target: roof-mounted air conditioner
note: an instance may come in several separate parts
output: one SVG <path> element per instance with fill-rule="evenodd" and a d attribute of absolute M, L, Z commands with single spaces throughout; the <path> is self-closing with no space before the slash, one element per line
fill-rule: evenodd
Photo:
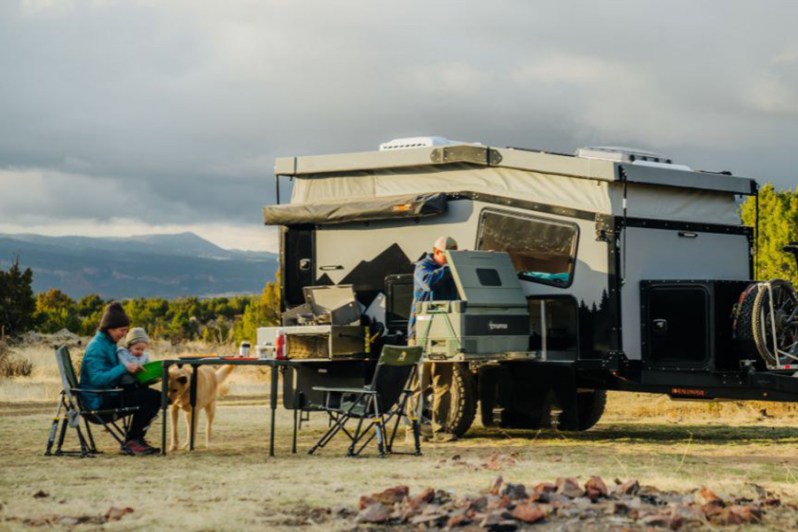
<path fill-rule="evenodd" d="M 458 141 L 436 136 L 429 136 L 425 137 L 419 137 L 397 138 L 379 145 L 379 151 L 385 151 L 403 149 L 421 148 L 430 147 L 451 145 L 474 144 L 465 142 Z"/>

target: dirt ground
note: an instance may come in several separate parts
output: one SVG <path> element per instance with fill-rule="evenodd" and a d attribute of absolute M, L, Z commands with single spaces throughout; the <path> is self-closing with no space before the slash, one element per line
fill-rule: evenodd
<path fill-rule="evenodd" d="M 228 395 L 221 399 L 211 449 L 204 449 L 202 436 L 195 452 L 178 451 L 166 457 L 122 457 L 110 437 L 95 430 L 97 442 L 104 454 L 90 459 L 42 456 L 55 404 L 46 372 L 39 371 L 34 383 L 0 382 L 0 531 L 41 527 L 182 530 L 282 529 L 300 525 L 310 530 L 347 530 L 360 526 L 355 521 L 360 496 L 407 484 L 413 494 L 429 486 L 460 496 L 485 492 L 500 474 L 506 481 L 528 484 L 574 476 L 581 482 L 596 474 L 606 481 L 636 479 L 642 484 L 687 493 L 706 485 L 722 496 L 744 496 L 759 486 L 779 497 L 783 504 L 778 516 L 766 516 L 762 528 L 788 530 L 798 528 L 798 513 L 786 510 L 798 500 L 798 466 L 792 456 L 798 442 L 798 414 L 793 407 L 763 403 L 674 403 L 661 396 L 611 393 L 607 412 L 595 429 L 582 433 L 561 433 L 554 431 L 507 431 L 476 426 L 460 441 L 444 444 L 424 444 L 422 457 L 395 455 L 381 460 L 372 452 L 364 458 L 345 458 L 343 438 L 311 457 L 306 453 L 327 426 L 322 414 L 314 414 L 299 434 L 299 454 L 290 453 L 291 416 L 280 409 L 277 424 L 277 457 L 267 455 L 267 386 L 262 374 L 239 375 L 230 382 Z M 8 400 L 8 391 L 23 388 L 29 391 L 19 400 Z M 150 433 L 153 444 L 160 438 L 160 418 Z M 76 439 L 69 434 L 66 445 L 75 449 Z"/>

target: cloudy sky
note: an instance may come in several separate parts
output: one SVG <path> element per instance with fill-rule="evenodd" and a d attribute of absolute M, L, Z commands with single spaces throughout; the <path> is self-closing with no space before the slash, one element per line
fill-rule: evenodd
<path fill-rule="evenodd" d="M 276 249 L 274 233 L 261 225 L 260 207 L 274 201 L 272 163 L 276 156 L 372 150 L 381 142 L 401 136 L 436 135 L 500 146 L 521 146 L 569 153 L 586 144 L 626 145 L 659 151 L 698 169 L 729 170 L 789 189 L 798 185 L 798 1 L 654 1 L 447 1 L 315 0 L 138 1 L 0 0 L 0 232 L 36 232 L 46 234 L 121 235 L 191 230 L 227 248 Z"/>

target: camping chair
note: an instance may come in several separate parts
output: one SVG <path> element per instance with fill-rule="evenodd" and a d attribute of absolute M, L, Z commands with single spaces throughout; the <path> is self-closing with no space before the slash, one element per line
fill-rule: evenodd
<path fill-rule="evenodd" d="M 138 410 L 138 406 L 98 410 L 84 410 L 81 406 L 79 392 L 89 392 L 103 394 L 121 392 L 121 388 L 107 390 L 79 389 L 77 377 L 66 345 L 55 350 L 56 359 L 63 386 L 55 416 L 52 423 L 47 443 L 45 455 L 79 454 L 83 457 L 88 457 L 99 453 L 95 444 L 89 423 L 102 425 L 120 445 L 122 451 L 127 452 L 124 443 L 126 434 L 129 428 L 132 415 Z M 64 451 L 62 448 L 68 427 L 75 428 L 80 446 L 80 451 Z M 55 452 L 51 452 L 58 432 L 58 440 Z M 80 425 L 81 418 L 83 419 L 86 435 L 84 435 Z M 60 434 L 58 430 L 59 421 L 61 423 Z M 121 428 L 116 422 L 122 423 Z"/>
<path fill-rule="evenodd" d="M 408 401 L 413 392 L 408 386 L 415 373 L 422 354 L 422 347 L 418 346 L 410 347 L 385 345 L 382 350 L 371 384 L 362 388 L 347 388 L 313 387 L 314 390 L 324 392 L 325 398 L 323 408 L 330 417 L 331 424 L 328 430 L 309 452 L 311 454 L 328 443 L 339 433 L 345 434 L 351 441 L 347 456 L 358 456 L 372 440 L 376 438 L 380 457 L 392 452 L 392 447 L 401 419 L 405 414 Z M 420 455 L 420 441 L 418 418 L 413 415 L 411 421 L 415 444 L 415 454 Z M 345 425 L 352 419 L 357 419 L 357 424 L 353 433 Z M 388 439 L 386 427 L 393 422 L 393 426 Z"/>

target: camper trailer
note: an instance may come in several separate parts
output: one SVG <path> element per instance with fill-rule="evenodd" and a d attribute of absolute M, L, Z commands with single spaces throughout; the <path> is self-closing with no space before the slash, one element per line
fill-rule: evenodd
<path fill-rule="evenodd" d="M 449 429 L 462 434 L 470 426 L 479 403 L 483 424 L 523 428 L 558 427 L 583 431 L 597 422 L 603 412 L 606 390 L 664 393 L 674 398 L 798 400 L 798 379 L 793 379 L 788 356 L 770 364 L 758 354 L 753 335 L 735 334 L 735 326 L 767 330 L 750 307 L 758 294 L 761 311 L 764 288 L 741 298 L 754 279 L 752 249 L 754 231 L 740 223 L 738 202 L 758 192 L 755 180 L 722 172 L 698 171 L 658 154 L 622 148 L 584 148 L 571 155 L 515 148 L 499 148 L 432 137 L 389 141 L 375 151 L 321 156 L 284 157 L 276 160 L 277 184 L 293 181 L 290 203 L 266 206 L 264 223 L 280 227 L 283 327 L 260 329 L 257 347 L 262 354 L 308 360 L 309 371 L 332 375 L 338 366 L 349 383 L 366 377 L 368 364 L 383 343 L 405 343 L 414 264 L 441 234 L 455 238 L 461 250 L 448 255 L 461 299 L 453 301 L 419 305 L 418 339 L 427 359 L 455 364 L 455 391 Z M 787 355 L 798 355 L 788 344 Z M 301 392 L 292 387 L 286 397 Z"/>

